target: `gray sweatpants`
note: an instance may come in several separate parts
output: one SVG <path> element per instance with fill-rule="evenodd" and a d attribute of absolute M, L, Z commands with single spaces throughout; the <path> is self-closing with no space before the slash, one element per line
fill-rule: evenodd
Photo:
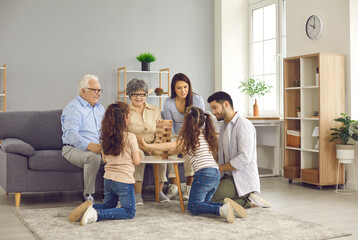
<path fill-rule="evenodd" d="M 97 154 L 90 151 L 85 151 L 81 149 L 71 146 L 63 146 L 62 151 L 62 156 L 68 160 L 72 164 L 83 169 L 84 190 L 83 195 L 88 194 L 95 194 L 95 184 L 96 176 L 100 166 L 102 162 L 101 154 Z"/>

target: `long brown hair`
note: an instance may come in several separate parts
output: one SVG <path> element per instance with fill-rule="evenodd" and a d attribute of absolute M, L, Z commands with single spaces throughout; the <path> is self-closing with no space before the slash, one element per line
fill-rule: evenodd
<path fill-rule="evenodd" d="M 171 98 L 173 99 L 177 96 L 175 90 L 175 86 L 178 81 L 183 81 L 188 84 L 189 90 L 188 94 L 186 97 L 185 108 L 192 106 L 193 102 L 193 95 L 192 86 L 190 80 L 185 74 L 181 73 L 178 73 L 174 75 L 171 82 Z"/>
<path fill-rule="evenodd" d="M 205 122 L 204 134 L 205 138 L 209 145 L 209 148 L 212 153 L 216 153 L 218 150 L 218 141 L 214 127 L 211 119 L 209 115 L 203 112 L 200 108 L 194 107 L 190 107 L 186 112 L 184 119 L 184 123 L 179 135 L 179 143 L 183 145 L 183 154 L 195 155 L 198 147 L 199 147 L 199 141 L 200 129 Z"/>
<path fill-rule="evenodd" d="M 117 102 L 108 106 L 102 121 L 101 134 L 102 147 L 104 155 L 110 155 L 117 156 L 122 153 L 125 146 L 125 138 L 124 133 L 127 129 L 126 117 L 128 117 L 129 112 L 129 108 L 127 104 L 122 102 Z"/>

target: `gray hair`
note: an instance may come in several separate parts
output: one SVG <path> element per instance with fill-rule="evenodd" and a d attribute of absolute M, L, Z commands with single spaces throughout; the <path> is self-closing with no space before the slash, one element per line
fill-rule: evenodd
<path fill-rule="evenodd" d="M 86 74 L 78 83 L 77 87 L 78 95 L 81 95 L 81 90 L 87 88 L 88 88 L 89 84 L 88 83 L 90 79 L 94 80 L 98 82 L 99 80 L 97 76 L 89 74 Z"/>
<path fill-rule="evenodd" d="M 148 95 L 148 87 L 147 83 L 143 80 L 135 78 L 131 80 L 127 83 L 127 94 L 129 97 L 131 93 L 141 90 L 145 91 Z"/>

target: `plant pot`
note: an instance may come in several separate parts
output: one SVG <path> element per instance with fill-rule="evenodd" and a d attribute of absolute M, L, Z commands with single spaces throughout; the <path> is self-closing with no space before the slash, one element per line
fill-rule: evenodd
<path fill-rule="evenodd" d="M 297 112 L 297 117 L 300 118 L 301 116 L 301 112 Z"/>
<path fill-rule="evenodd" d="M 346 145 L 338 144 L 336 146 L 336 156 L 339 160 L 339 163 L 350 163 L 354 160 L 355 154 L 355 145 L 349 144 Z"/>
<path fill-rule="evenodd" d="M 253 116 L 259 116 L 259 107 L 257 103 L 257 99 L 255 99 L 255 104 L 253 106 Z"/>
<path fill-rule="evenodd" d="M 142 62 L 141 65 L 141 70 L 144 71 L 150 71 L 150 63 L 148 62 Z"/>

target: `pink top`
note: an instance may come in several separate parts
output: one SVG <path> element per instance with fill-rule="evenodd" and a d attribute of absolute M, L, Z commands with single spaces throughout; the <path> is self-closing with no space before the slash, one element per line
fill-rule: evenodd
<path fill-rule="evenodd" d="M 116 156 L 110 155 L 105 155 L 105 162 L 108 162 L 105 166 L 105 171 L 104 178 L 123 183 L 127 183 L 131 184 L 136 182 L 133 176 L 135 169 L 132 160 L 132 153 L 139 152 L 139 148 L 135 134 L 128 132 L 123 133 L 128 134 L 125 143 L 125 147 L 123 151 L 120 155 Z"/>

